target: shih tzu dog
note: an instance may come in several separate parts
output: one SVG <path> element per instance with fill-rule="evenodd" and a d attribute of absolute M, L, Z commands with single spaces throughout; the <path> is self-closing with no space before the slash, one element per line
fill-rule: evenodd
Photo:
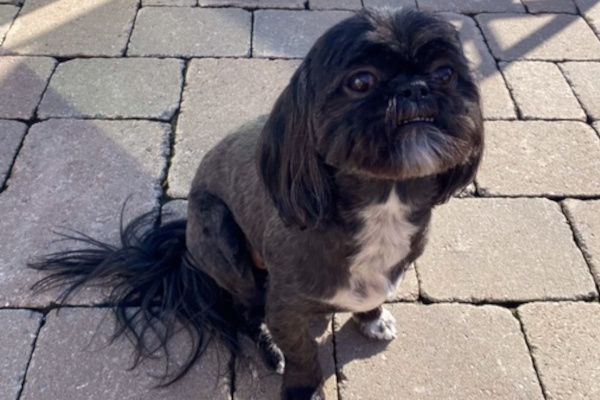
<path fill-rule="evenodd" d="M 396 335 L 393 316 L 382 307 L 401 281 L 405 269 L 423 252 L 432 209 L 472 182 L 482 156 L 483 128 L 478 90 L 454 27 L 439 15 L 411 10 L 362 11 L 329 29 L 313 46 L 267 117 L 226 137 L 203 158 L 191 187 L 187 219 L 157 226 L 154 213 L 137 218 L 121 233 L 122 247 L 114 248 L 80 234 L 71 237 L 90 246 L 86 249 L 54 253 L 31 266 L 51 273 L 37 285 L 39 289 L 63 284 L 62 301 L 84 284 L 103 284 L 113 289 L 110 298 L 123 331 L 133 336 L 140 356 L 148 355 L 152 339 L 165 346 L 176 324 L 181 324 L 197 338 L 192 353 L 173 379 L 181 378 L 203 351 L 208 337 L 218 337 L 234 352 L 239 352 L 238 333 L 246 334 L 255 341 L 269 364 L 283 373 L 282 400 L 322 398 L 322 374 L 315 341 L 309 334 L 308 320 L 311 315 L 351 310 L 360 330 L 371 339 L 392 340 Z"/>

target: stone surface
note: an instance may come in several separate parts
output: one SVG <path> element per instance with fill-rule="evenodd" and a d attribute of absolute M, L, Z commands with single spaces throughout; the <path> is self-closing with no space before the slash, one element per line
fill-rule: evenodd
<path fill-rule="evenodd" d="M 327 29 L 342 20 L 352 15 L 350 11 L 323 11 L 319 12 L 309 11 L 293 11 L 262 10 L 254 12 L 253 48 L 253 56 L 260 57 L 303 58 L 317 38 L 323 34 Z M 291 36 L 289 32 L 295 32 Z"/>
<path fill-rule="evenodd" d="M 157 199 L 160 195 L 168 151 L 170 125 L 161 123 L 144 121 L 50 120 L 33 125 L 29 130 L 8 182 L 8 188 L 0 194 L 0 295 L 0 304 L 7 306 L 45 306 L 56 297 L 56 293 L 34 295 L 29 287 L 44 274 L 26 268 L 25 263 L 51 251 L 75 248 L 73 243 L 50 243 L 58 238 L 52 231 L 68 228 L 83 232 L 104 241 L 116 242 L 120 212 L 126 199 L 130 196 L 125 213 L 126 221 L 157 206 Z M 98 301 L 97 291 L 90 289 L 82 292 L 81 298 L 72 301 L 79 304 Z"/>
<path fill-rule="evenodd" d="M 27 129 L 26 125 L 18 121 L 0 120 L 0 188 L 2 188 L 6 179 L 8 178 L 8 174 L 19 147 Z"/>
<path fill-rule="evenodd" d="M 600 38 L 600 3 L 596 0 L 574 0 L 580 12 L 589 23 L 596 33 Z"/>
<path fill-rule="evenodd" d="M 597 84 L 600 82 L 600 63 L 594 62 L 567 62 L 559 65 L 565 75 L 577 97 L 588 115 L 593 119 L 600 120 L 600 85 Z"/>
<path fill-rule="evenodd" d="M 48 55 L 65 57 L 80 56 L 121 56 L 125 50 L 131 28 L 138 6 L 138 0 L 122 0 L 118 1 L 104 0 L 64 0 L 60 1 L 50 0 L 28 0 L 24 5 L 5 40 L 2 51 L 19 54 Z"/>
<path fill-rule="evenodd" d="M 517 60 L 521 59 L 558 61 L 567 60 L 595 60 L 600 59 L 600 42 L 582 17 L 565 14 L 540 14 L 536 15 L 514 14 L 481 14 L 476 17 L 493 55 L 499 60 Z"/>
<path fill-rule="evenodd" d="M 142 0 L 142 6 L 183 6 L 181 7 L 190 6 L 194 6 L 198 3 L 197 2 L 196 0 Z"/>
<path fill-rule="evenodd" d="M 596 303 L 534 303 L 525 305 L 518 308 L 518 316 L 522 321 L 525 334 L 530 347 L 547 400 L 568 399 L 594 399 L 600 397 L 600 355 L 598 351 L 598 337 L 600 329 L 600 305 Z"/>
<path fill-rule="evenodd" d="M 416 0 L 363 0 L 363 4 L 365 8 L 396 7 L 416 7 Z"/>
<path fill-rule="evenodd" d="M 448 11 L 473 14 L 488 12 L 526 12 L 520 0 L 493 0 L 495 1 L 480 0 L 416 0 L 420 9 L 438 12 L 441 11 Z"/>
<path fill-rule="evenodd" d="M 60 117 L 113 118 L 150 118 L 169 120 L 178 108 L 183 82 L 182 72 L 184 64 L 182 60 L 168 59 L 122 58 L 118 59 L 76 59 L 59 64 L 51 79 L 38 110 L 39 118 Z"/>
<path fill-rule="evenodd" d="M 251 15 L 248 11 L 236 9 L 213 9 L 170 7 L 147 7 L 139 11 L 128 49 L 128 55 L 155 56 L 166 57 L 233 56 L 248 56 L 250 51 Z"/>
<path fill-rule="evenodd" d="M 530 13 L 564 13 L 577 14 L 577 8 L 572 0 L 521 0 L 526 7 Z"/>
<path fill-rule="evenodd" d="M 583 257 L 572 238 L 573 234 L 558 205 L 546 199 L 461 199 L 452 201 L 436 210 L 432 223 L 432 232 L 429 243 L 423 255 L 416 263 L 422 296 L 433 301 L 500 302 L 520 302 L 536 300 L 575 299 L 588 299 L 597 296 L 593 280 Z"/>
<path fill-rule="evenodd" d="M 39 57 L 5 56 L 7 57 L 0 57 L 0 94 L 0 118 L 4 118 L 29 119 L 33 117 L 36 108 L 47 85 L 48 80 L 55 67 L 56 62 L 53 58 Z"/>
<path fill-rule="evenodd" d="M 187 215 L 188 201 L 186 200 L 177 199 L 168 202 L 161 207 L 161 220 L 164 224 L 164 222 L 172 221 L 178 219 L 186 219 Z"/>
<path fill-rule="evenodd" d="M 480 191 L 486 195 L 533 196 L 587 196 L 600 194 L 600 141 L 591 127 L 581 122 L 569 121 L 491 121 L 486 124 L 486 153 L 477 180 Z"/>
<path fill-rule="evenodd" d="M 341 377 L 340 386 L 341 398 L 345 400 L 396 399 L 459 399 L 470 400 L 493 399 L 544 399 L 518 322 L 508 310 L 492 306 L 480 307 L 454 304 L 432 305 L 398 304 L 388 307 L 397 320 L 398 338 L 388 343 L 369 340 L 361 336 L 347 314 L 336 314 L 336 354 Z"/>
<path fill-rule="evenodd" d="M 0 5 L 0 46 L 3 43 L 5 36 L 9 29 L 13 21 L 20 8 L 12 5 Z"/>
<path fill-rule="evenodd" d="M 276 98 L 289 80 L 299 62 L 283 60 L 205 59 L 192 60 L 188 68 L 180 115 L 177 126 L 174 157 L 169 172 L 169 196 L 176 198 L 186 198 L 194 174 L 204 154 L 228 133 L 261 115 L 269 112 Z"/>
<path fill-rule="evenodd" d="M 419 296 L 419 283 L 417 277 L 415 268 L 413 263 L 405 273 L 403 280 L 398 289 L 396 297 L 393 301 L 416 301 Z"/>
<path fill-rule="evenodd" d="M 133 345 L 123 338 L 110 344 L 110 336 L 113 332 L 112 316 L 107 315 L 107 309 L 65 308 L 58 313 L 52 311 L 40 333 L 32 359 L 22 397 L 23 400 L 88 399 L 134 399 L 138 400 L 197 399 L 229 400 L 229 378 L 227 374 L 228 356 L 224 350 L 211 345 L 203 357 L 182 380 L 172 386 L 161 389 L 152 387 L 160 382 L 151 375 L 158 376 L 164 373 L 162 360 L 153 360 L 131 371 Z M 172 356 L 181 360 L 190 344 L 185 334 L 179 334 L 172 342 Z"/>
<path fill-rule="evenodd" d="M 358 10 L 362 8 L 361 0 L 310 0 L 309 5 L 310 9 L 315 10 L 341 9 L 344 10 Z"/>
<path fill-rule="evenodd" d="M 582 251 L 590 267 L 596 281 L 600 286 L 600 200 L 588 201 L 584 201 L 569 199 L 564 201 L 564 210 L 572 225 L 578 244 Z"/>
<path fill-rule="evenodd" d="M 0 310 L 0 368 L 3 372 L 0 375 L 0 398 L 7 400 L 18 400 L 18 395 L 24 381 L 27 366 L 33 347 L 38 328 L 41 322 L 42 314 L 25 310 Z"/>
<path fill-rule="evenodd" d="M 294 9 L 304 9 L 305 0 L 199 0 L 199 6 L 228 6 L 248 8 L 252 9 L 261 8 L 271 8 Z"/>
<path fill-rule="evenodd" d="M 489 119 L 516 119 L 515 107 L 512 100 L 504 80 L 497 67 L 496 62 L 489 52 L 481 34 L 473 19 L 459 14 L 449 13 L 442 14 L 453 23 L 459 31 L 462 44 L 467 57 L 469 60 L 479 82 L 482 96 L 482 105 L 484 118 Z"/>
<path fill-rule="evenodd" d="M 586 116 L 579 103 L 557 65 L 553 63 L 543 62 L 526 61 L 522 62 L 500 63 L 501 68 L 523 119 L 548 119 L 552 120 L 573 119 L 585 121 Z"/>

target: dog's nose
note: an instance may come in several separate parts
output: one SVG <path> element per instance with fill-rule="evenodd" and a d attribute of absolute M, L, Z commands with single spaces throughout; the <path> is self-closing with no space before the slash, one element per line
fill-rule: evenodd
<path fill-rule="evenodd" d="M 424 100 L 428 98 L 430 94 L 430 90 L 425 81 L 421 80 L 417 80 L 406 83 L 402 85 L 398 88 L 398 95 L 402 98 L 409 100 L 418 102 Z"/>

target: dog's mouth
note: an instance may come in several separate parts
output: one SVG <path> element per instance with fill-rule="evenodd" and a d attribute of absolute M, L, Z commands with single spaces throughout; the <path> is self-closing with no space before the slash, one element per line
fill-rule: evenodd
<path fill-rule="evenodd" d="M 400 119 L 397 123 L 398 126 L 404 126 L 409 124 L 423 122 L 427 123 L 431 123 L 435 122 L 433 117 L 428 117 L 420 116 L 418 117 L 414 117 L 410 118 Z"/>

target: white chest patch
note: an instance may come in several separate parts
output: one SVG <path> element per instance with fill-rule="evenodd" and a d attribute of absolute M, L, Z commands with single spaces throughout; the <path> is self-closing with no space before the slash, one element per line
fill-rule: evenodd
<path fill-rule="evenodd" d="M 419 228 L 407 221 L 408 207 L 401 202 L 393 190 L 385 203 L 372 206 L 364 210 L 361 214 L 364 224 L 362 230 L 357 234 L 356 239 L 359 249 L 358 253 L 354 255 L 350 261 L 350 280 L 347 287 L 339 290 L 329 302 L 339 307 L 356 312 L 365 312 L 376 308 L 394 294 L 401 278 L 396 282 L 391 282 L 388 277 L 390 270 L 409 254 L 412 237 Z"/>

